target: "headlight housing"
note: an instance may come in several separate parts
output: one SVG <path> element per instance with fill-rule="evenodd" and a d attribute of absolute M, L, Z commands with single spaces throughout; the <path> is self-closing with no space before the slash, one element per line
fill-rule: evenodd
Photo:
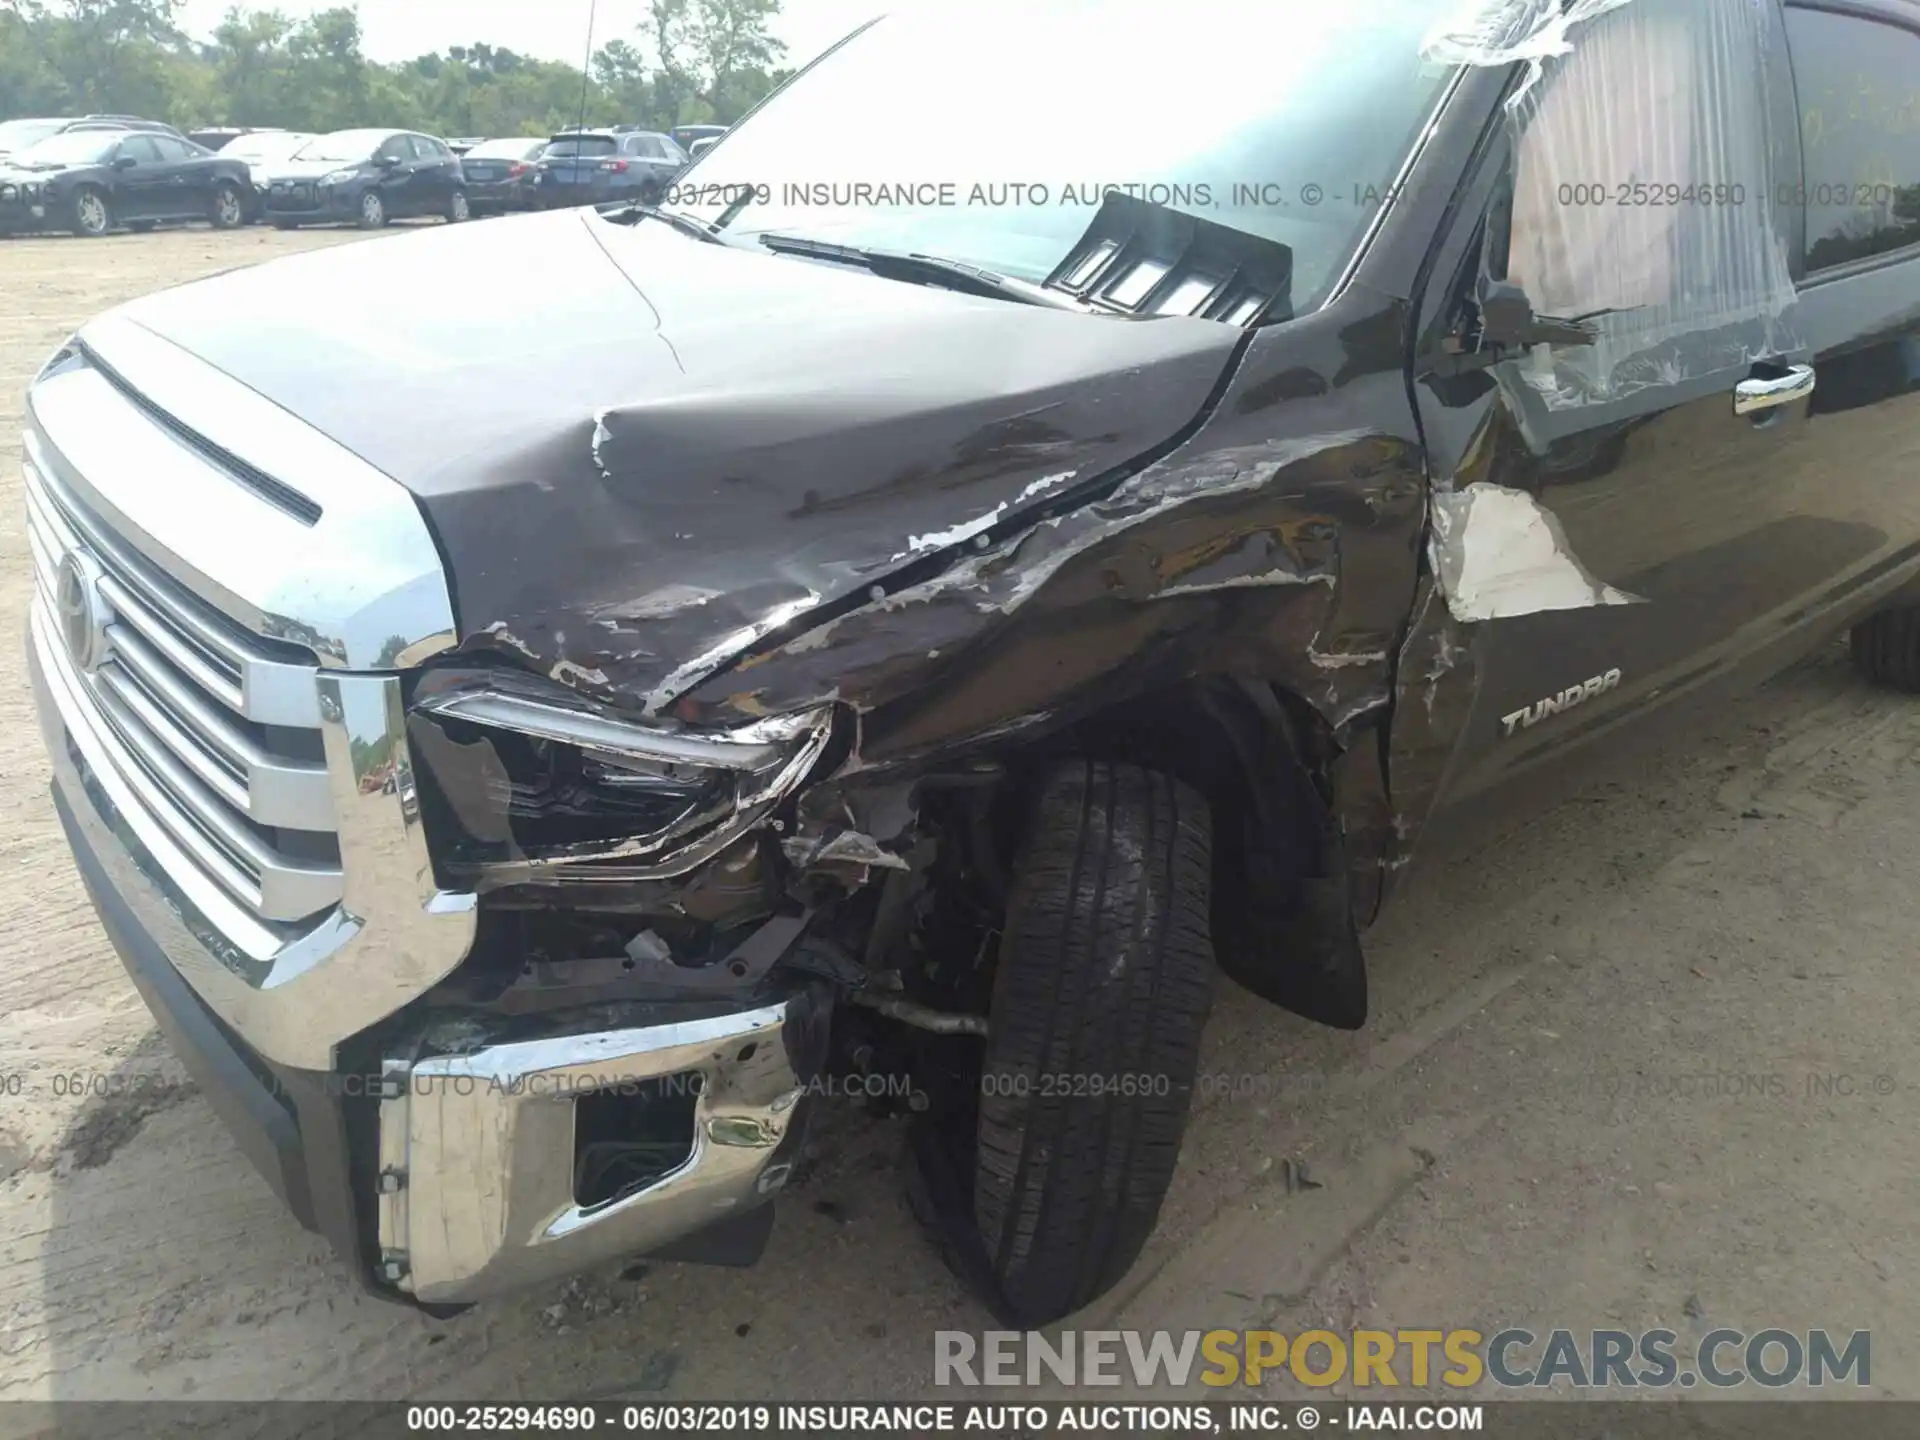
<path fill-rule="evenodd" d="M 667 878 L 691 871 L 761 822 L 805 781 L 830 745 L 836 724 L 832 707 L 770 718 L 731 731 L 694 731 L 667 721 L 639 721 L 555 685 L 514 672 L 431 671 L 417 687 L 408 729 L 417 761 L 433 780 L 448 844 L 438 845 L 451 871 L 484 878 L 485 887 L 539 880 L 629 880 Z"/>
<path fill-rule="evenodd" d="M 330 172 L 323 177 L 321 183 L 327 185 L 335 185 L 348 183 L 358 177 L 359 172 L 351 167 Z"/>

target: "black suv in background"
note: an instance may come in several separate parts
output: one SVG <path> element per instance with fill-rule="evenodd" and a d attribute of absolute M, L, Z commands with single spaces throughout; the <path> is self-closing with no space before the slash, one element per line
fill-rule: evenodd
<path fill-rule="evenodd" d="M 564 132 L 553 137 L 535 167 L 530 190 L 534 208 L 556 208 L 630 201 L 653 203 L 665 193 L 667 187 L 688 163 L 687 155 L 668 135 L 645 131 Z"/>
<path fill-rule="evenodd" d="M 455 223 L 469 218 L 468 200 L 461 161 L 443 141 L 415 132 L 372 129 L 336 131 L 309 142 L 297 155 L 275 166 L 263 189 L 265 218 L 280 229 L 315 223 L 354 223 L 364 229 L 376 229 L 397 218 L 437 215 Z"/>
<path fill-rule="evenodd" d="M 0 233 L 63 228 L 83 237 L 98 237 L 121 225 L 141 231 L 161 223 L 204 219 L 218 229 L 234 228 L 245 222 L 251 185 L 246 163 L 214 154 L 172 133 L 78 125 L 0 161 Z"/>

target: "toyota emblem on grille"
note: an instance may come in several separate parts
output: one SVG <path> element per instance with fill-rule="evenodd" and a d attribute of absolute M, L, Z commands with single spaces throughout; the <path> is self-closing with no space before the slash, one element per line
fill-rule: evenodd
<path fill-rule="evenodd" d="M 61 632 L 69 654 L 75 665 L 84 673 L 92 674 L 106 657 L 108 646 L 106 628 L 112 617 L 109 608 L 99 592 L 100 568 L 90 556 L 80 551 L 68 551 L 59 563 L 55 596 Z"/>

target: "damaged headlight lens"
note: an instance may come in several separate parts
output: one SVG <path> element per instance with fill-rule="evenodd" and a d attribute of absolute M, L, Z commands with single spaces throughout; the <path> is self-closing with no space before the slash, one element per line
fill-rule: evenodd
<path fill-rule="evenodd" d="M 485 868 L 503 879 L 533 879 L 557 866 L 584 866 L 607 878 L 662 878 L 692 869 L 758 823 L 805 780 L 832 739 L 832 708 L 773 718 L 731 731 L 693 731 L 666 721 L 639 722 L 566 691 L 515 675 L 484 680 L 430 677 L 416 694 L 409 728 L 418 762 L 431 775 L 456 831 L 450 859 L 457 865 Z"/>

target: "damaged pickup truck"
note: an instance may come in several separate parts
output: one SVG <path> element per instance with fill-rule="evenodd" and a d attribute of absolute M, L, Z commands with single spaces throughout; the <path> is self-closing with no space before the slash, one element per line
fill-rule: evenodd
<path fill-rule="evenodd" d="M 1110 1288 L 1139 1254 L 1175 1168 L 1217 968 L 1263 998 L 1334 1027 L 1360 1027 L 1368 1001 L 1361 939 L 1442 803 L 1472 809 L 1500 782 L 1773 671 L 1847 628 L 1870 676 L 1919 688 L 1920 8 L 1908 0 L 1493 0 L 1312 6 L 1100 2 L 883 18 L 831 50 L 730 131 L 656 208 L 551 213 L 315 251 L 148 296 L 84 326 L 31 385 L 25 429 L 33 671 L 61 820 L 108 935 L 175 1046 L 278 1192 L 380 1293 L 437 1311 L 632 1254 L 743 1264 L 760 1253 L 810 1119 L 857 1075 L 902 1078 L 912 1198 L 951 1262 L 1017 1323 L 1054 1320 Z M 546 276 L 514 315 L 445 305 L 467 276 Z"/>

